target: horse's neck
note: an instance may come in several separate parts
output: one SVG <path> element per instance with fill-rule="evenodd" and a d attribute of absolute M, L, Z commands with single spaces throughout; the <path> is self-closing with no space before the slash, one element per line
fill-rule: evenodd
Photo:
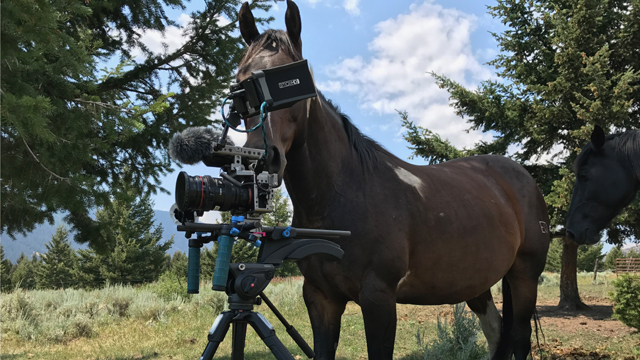
<path fill-rule="evenodd" d="M 332 110 L 329 104 L 319 99 L 310 102 L 308 111 L 300 116 L 308 115 L 305 144 L 296 149 L 290 150 L 287 154 L 287 165 L 284 176 L 286 186 L 294 207 L 296 221 L 304 223 L 308 226 L 319 221 L 326 215 L 327 209 L 335 199 L 334 195 L 351 180 L 347 179 L 353 171 L 344 171 L 349 167 L 348 162 L 353 161 L 353 155 L 345 132 L 343 128 L 341 117 Z"/>

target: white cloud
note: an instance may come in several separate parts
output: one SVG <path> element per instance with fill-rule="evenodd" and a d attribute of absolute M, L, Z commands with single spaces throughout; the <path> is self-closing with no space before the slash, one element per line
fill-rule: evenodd
<path fill-rule="evenodd" d="M 361 108 L 380 114 L 396 114 L 396 109 L 408 111 L 411 119 L 419 125 L 424 126 L 449 139 L 455 146 L 470 146 L 481 139 L 490 140 L 492 135 L 465 131 L 469 126 L 465 120 L 455 115 L 453 108 L 449 107 L 448 92 L 438 87 L 429 72 L 445 75 L 468 87 L 492 76 L 491 71 L 477 60 L 471 48 L 470 37 L 477 21 L 475 16 L 453 9 L 446 9 L 430 1 L 410 6 L 410 13 L 400 15 L 377 24 L 374 29 L 378 34 L 369 45 L 372 55 L 368 60 L 358 56 L 346 59 L 325 69 L 330 81 L 319 84 L 319 88 L 329 92 L 347 92 L 355 94 L 359 99 Z"/>
<path fill-rule="evenodd" d="M 319 0 L 306 0 L 306 1 L 309 5 L 311 8 L 315 8 L 315 5 L 321 1 Z"/>
<path fill-rule="evenodd" d="M 152 52 L 158 54 L 170 53 L 180 48 L 189 39 L 184 33 L 191 19 L 189 15 L 182 13 L 177 20 L 181 27 L 171 26 L 166 27 L 164 34 L 163 32 L 156 30 L 149 30 L 142 32 L 140 39 L 143 44 Z M 139 50 L 136 50 L 132 53 L 137 60 L 143 60 L 147 57 Z M 226 19 L 221 18 L 222 22 Z"/>
<path fill-rule="evenodd" d="M 344 0 L 344 5 L 343 3 L 344 8 L 349 14 L 354 15 L 358 15 L 360 14 L 360 10 L 358 6 L 359 0 Z"/>

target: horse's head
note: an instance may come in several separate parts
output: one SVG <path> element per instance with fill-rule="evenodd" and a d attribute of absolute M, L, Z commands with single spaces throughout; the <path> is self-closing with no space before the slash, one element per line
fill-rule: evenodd
<path fill-rule="evenodd" d="M 260 35 L 249 6 L 245 1 L 239 12 L 239 25 L 242 36 L 249 47 L 243 59 L 241 60 L 236 78 L 238 82 L 248 78 L 253 71 L 269 68 L 302 60 L 301 23 L 299 9 L 293 1 L 288 0 L 285 20 L 287 31 L 277 30 L 267 30 Z M 300 138 L 299 133 L 305 126 L 301 123 L 305 121 L 309 104 L 309 101 L 300 101 L 290 108 L 269 112 L 264 124 L 267 138 L 268 146 L 267 170 L 271 173 L 277 173 L 281 183 L 287 161 L 285 155 L 293 147 L 297 147 L 296 138 Z M 262 149 L 264 145 L 261 131 L 255 131 L 248 134 L 247 141 L 244 146 Z M 259 115 L 246 120 L 247 129 L 254 126 L 259 122 Z"/>
<path fill-rule="evenodd" d="M 603 129 L 596 125 L 591 136 L 591 141 L 582 150 L 574 164 L 574 171 L 576 175 L 571 204 L 567 216 L 567 222 L 566 226 L 567 236 L 579 244 L 593 244 L 599 241 L 601 232 L 615 216 L 619 214 L 623 208 L 631 203 L 635 196 L 637 183 L 634 173 L 616 147 L 615 141 L 605 136 Z"/>

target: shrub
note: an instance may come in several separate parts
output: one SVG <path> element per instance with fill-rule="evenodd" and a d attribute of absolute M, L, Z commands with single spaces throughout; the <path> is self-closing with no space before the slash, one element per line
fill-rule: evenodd
<path fill-rule="evenodd" d="M 155 293 L 161 298 L 167 301 L 173 300 L 177 298 L 187 299 L 188 297 L 186 282 L 173 272 L 165 271 L 156 283 L 148 285 L 148 289 Z"/>
<path fill-rule="evenodd" d="M 538 282 L 540 286 L 551 287 L 555 287 L 559 286 L 560 282 L 560 274 L 543 272 L 540 276 Z"/>
<path fill-rule="evenodd" d="M 423 358 L 433 360 L 475 360 L 486 359 L 488 355 L 486 347 L 479 345 L 477 341 L 477 334 L 481 331 L 477 317 L 469 312 L 465 310 L 465 303 L 455 304 L 453 311 L 453 321 L 450 326 L 446 320 L 442 321 L 438 315 L 437 324 L 437 336 L 436 340 L 432 342 L 430 346 L 426 346 Z M 419 332 L 416 337 L 421 348 L 424 344 Z"/>
<path fill-rule="evenodd" d="M 628 326 L 640 330 L 640 276 L 634 276 L 625 274 L 616 279 L 612 283 L 615 288 L 614 292 L 610 293 L 611 298 L 614 303 L 614 312 L 613 316 Z"/>

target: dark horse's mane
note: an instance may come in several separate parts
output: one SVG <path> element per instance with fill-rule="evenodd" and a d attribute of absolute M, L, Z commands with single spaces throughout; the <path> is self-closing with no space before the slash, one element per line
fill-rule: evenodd
<path fill-rule="evenodd" d="M 364 134 L 353 124 L 348 116 L 342 112 L 336 104 L 334 104 L 332 100 L 325 98 L 319 91 L 318 93 L 322 98 L 340 118 L 349 142 L 350 148 L 354 150 L 357 154 L 363 167 L 368 170 L 373 170 L 374 166 L 378 163 L 380 153 L 381 154 L 391 155 L 384 147 L 374 140 Z"/>
<path fill-rule="evenodd" d="M 622 133 L 611 134 L 606 136 L 605 143 L 612 141 L 614 142 L 614 148 L 617 155 L 626 157 L 631 168 L 637 179 L 640 179 L 640 130 L 629 130 Z M 595 151 L 593 144 L 589 143 L 578 156 L 574 163 L 574 171 L 576 170 L 587 160 L 591 153 Z"/>
<path fill-rule="evenodd" d="M 364 169 L 371 170 L 377 165 L 379 154 L 391 154 L 378 143 L 369 137 L 365 135 L 353 124 L 348 116 L 340 111 L 339 107 L 330 100 L 325 98 L 318 90 L 319 97 L 323 99 L 340 118 L 351 148 L 356 152 Z M 295 61 L 302 60 L 302 56 L 295 48 L 288 35 L 284 31 L 280 30 L 268 29 L 251 41 L 251 44 L 239 65 L 240 70 L 247 65 L 247 60 L 253 58 L 258 52 L 267 47 L 271 47 L 274 42 L 276 47 L 290 57 Z"/>

